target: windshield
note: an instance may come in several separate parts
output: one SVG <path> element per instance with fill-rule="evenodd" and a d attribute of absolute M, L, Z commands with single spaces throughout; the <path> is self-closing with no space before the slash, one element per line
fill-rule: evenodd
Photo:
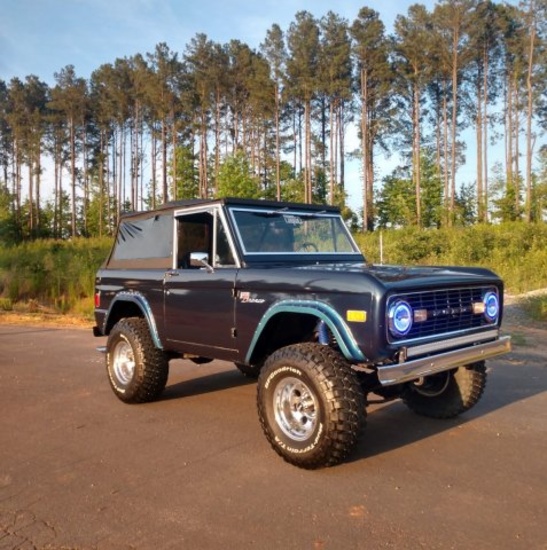
<path fill-rule="evenodd" d="M 330 213 L 310 213 L 286 210 L 272 211 L 232 208 L 231 212 L 239 239 L 245 254 L 360 254 L 343 221 L 339 215 Z"/>

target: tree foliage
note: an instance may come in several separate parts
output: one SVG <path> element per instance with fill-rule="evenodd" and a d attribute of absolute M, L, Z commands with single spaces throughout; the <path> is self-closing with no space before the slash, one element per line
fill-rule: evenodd
<path fill-rule="evenodd" d="M 429 11 L 418 3 L 396 18 L 393 35 L 389 36 L 378 13 L 364 6 L 350 22 L 331 11 L 319 19 L 307 11 L 298 12 L 286 30 L 273 23 L 257 51 L 237 39 L 222 45 L 199 33 L 178 53 L 162 42 L 152 50 L 98 66 L 87 81 L 79 76 L 71 64 L 55 73 L 52 87 L 33 74 L 0 83 L 0 182 L 3 237 L 9 240 L 111 234 L 123 209 L 144 209 L 175 199 L 236 194 L 247 196 L 344 204 L 348 186 L 348 160 L 359 161 L 360 171 L 351 170 L 354 188 L 359 177 L 361 225 L 364 230 L 391 225 L 416 225 L 425 227 L 502 220 L 545 220 L 545 135 L 547 124 L 547 0 L 524 0 L 518 5 L 482 0 L 441 0 Z M 468 157 L 476 160 L 476 180 L 464 182 L 457 172 Z M 398 168 L 382 180 L 385 172 L 378 160 L 381 154 L 397 154 Z M 495 146 L 505 152 L 503 162 L 495 169 L 490 154 Z M 354 151 L 347 151 L 347 143 L 358 143 Z"/>

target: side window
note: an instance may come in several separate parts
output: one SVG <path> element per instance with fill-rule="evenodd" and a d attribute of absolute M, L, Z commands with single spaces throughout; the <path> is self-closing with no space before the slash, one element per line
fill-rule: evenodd
<path fill-rule="evenodd" d="M 177 267 L 185 269 L 203 267 L 200 263 L 192 259 L 192 255 L 199 253 L 207 255 L 207 261 L 209 261 L 212 244 L 212 238 L 213 218 L 209 212 L 191 214 L 182 216 L 177 219 L 178 253 L 177 254 Z"/>
<path fill-rule="evenodd" d="M 202 268 L 203 264 L 199 259 L 203 259 L 214 267 L 231 266 L 235 264 L 233 256 L 224 227 L 220 219 L 215 217 L 214 212 L 208 211 L 178 216 L 177 221 L 177 238 L 178 242 L 177 267 L 183 269 Z"/>
<path fill-rule="evenodd" d="M 236 264 L 229 243 L 225 228 L 220 219 L 218 219 L 217 223 L 216 244 L 217 246 L 215 258 L 215 266 L 233 266 Z"/>
<path fill-rule="evenodd" d="M 151 214 L 132 216 L 122 220 L 118 228 L 115 245 L 108 265 L 113 268 L 139 268 L 148 269 L 169 268 L 172 264 L 173 235 L 172 228 L 172 216 L 165 214 Z"/>

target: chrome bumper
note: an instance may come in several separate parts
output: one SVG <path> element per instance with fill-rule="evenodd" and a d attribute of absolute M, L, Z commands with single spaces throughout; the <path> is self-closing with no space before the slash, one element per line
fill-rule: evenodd
<path fill-rule="evenodd" d="M 378 367 L 378 378 L 382 386 L 394 385 L 414 380 L 426 376 L 461 366 L 488 359 L 511 351 L 511 339 L 508 335 L 493 341 L 422 358 L 395 364 L 387 365 Z"/>

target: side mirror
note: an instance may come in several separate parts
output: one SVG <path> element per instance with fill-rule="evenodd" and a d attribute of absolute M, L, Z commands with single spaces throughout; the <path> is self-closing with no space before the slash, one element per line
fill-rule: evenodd
<path fill-rule="evenodd" d="M 196 267 L 205 268 L 210 273 L 214 272 L 213 267 L 209 263 L 208 253 L 203 252 L 190 252 L 190 267 Z"/>

